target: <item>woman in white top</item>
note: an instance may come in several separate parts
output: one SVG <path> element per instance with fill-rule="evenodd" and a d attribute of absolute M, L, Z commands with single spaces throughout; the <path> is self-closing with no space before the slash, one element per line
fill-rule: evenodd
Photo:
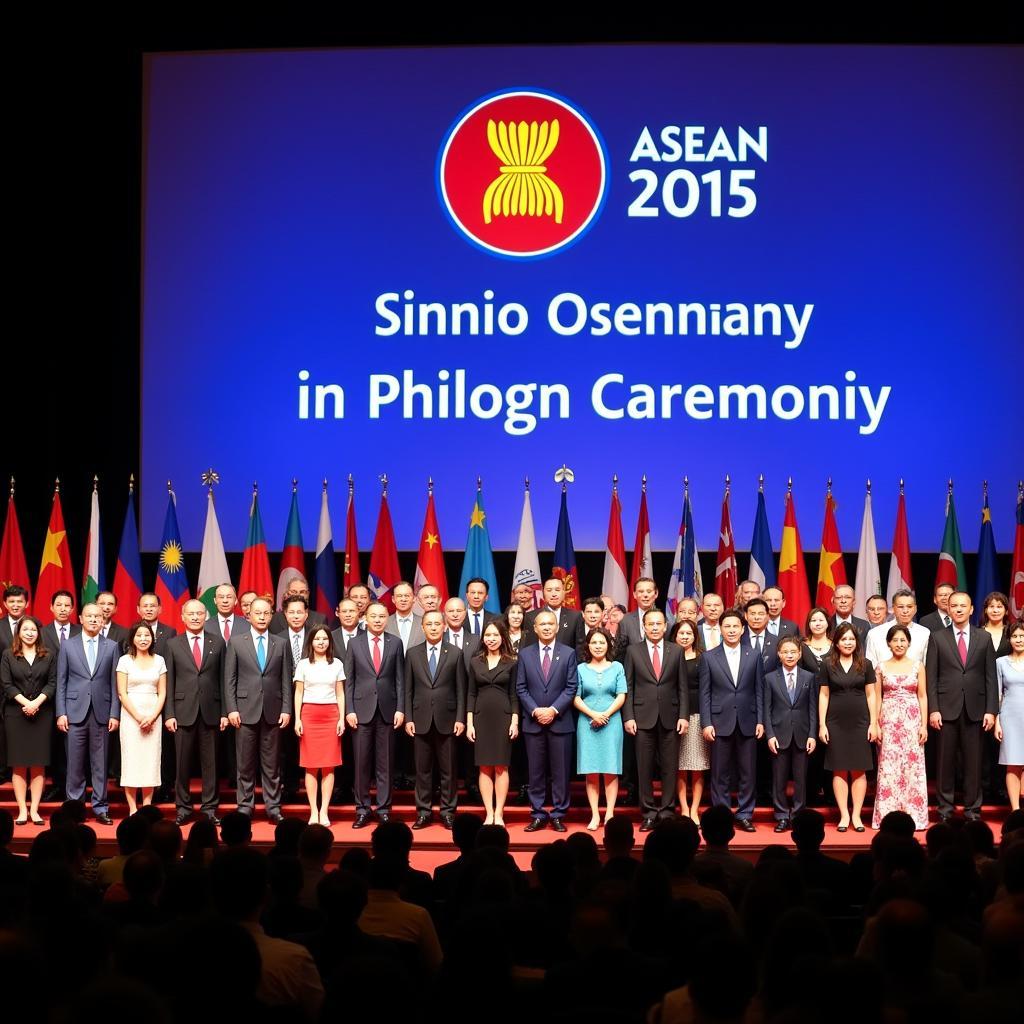
<path fill-rule="evenodd" d="M 344 732 L 345 708 L 343 683 L 345 675 L 341 659 L 336 657 L 331 632 L 324 626 L 310 631 L 305 643 L 304 656 L 294 670 L 295 731 L 300 740 L 299 763 L 305 770 L 305 786 L 310 808 L 309 824 L 330 825 L 328 810 L 334 783 L 334 768 L 342 763 L 340 738 Z M 320 803 L 318 808 L 318 770 L 321 775 L 319 786 Z"/>
<path fill-rule="evenodd" d="M 140 621 L 133 626 L 128 638 L 128 653 L 121 657 L 116 667 L 118 693 L 121 705 L 121 714 L 119 731 L 121 751 L 121 785 L 124 789 L 130 815 L 137 812 L 137 789 L 142 789 L 142 805 L 151 805 L 154 790 L 161 782 L 161 736 L 162 713 L 166 691 L 166 666 L 162 656 L 152 654 L 155 639 L 152 627 L 146 622 Z"/>

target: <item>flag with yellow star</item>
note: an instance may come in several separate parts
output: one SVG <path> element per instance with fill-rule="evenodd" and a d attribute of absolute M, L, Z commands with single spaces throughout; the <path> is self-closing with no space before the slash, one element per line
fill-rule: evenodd
<path fill-rule="evenodd" d="M 803 624 L 811 608 L 808 580 L 792 492 L 788 491 L 785 498 L 785 512 L 779 561 L 778 584 L 785 596 L 787 612 L 797 623 Z"/>
<path fill-rule="evenodd" d="M 418 592 L 420 587 L 428 583 L 438 588 L 442 608 L 449 597 L 441 540 L 433 492 L 428 494 L 428 500 L 414 578 L 414 589 Z"/>
<path fill-rule="evenodd" d="M 158 569 L 154 592 L 161 602 L 162 608 L 159 621 L 170 628 L 178 628 L 181 623 L 181 611 L 184 603 L 190 599 L 190 594 L 185 565 L 184 554 L 176 513 L 176 504 L 173 492 L 169 492 L 162 539 L 159 552 Z"/>
<path fill-rule="evenodd" d="M 831 611 L 834 592 L 837 587 L 847 584 L 845 568 L 835 515 L 835 502 L 830 491 L 826 497 L 825 518 L 824 518 L 815 604 Z"/>
<path fill-rule="evenodd" d="M 44 599 L 35 601 L 33 607 L 35 616 L 45 625 L 54 620 L 50 607 L 49 596 L 59 590 L 66 590 L 73 594 L 76 589 L 63 515 L 59 490 L 54 493 L 52 509 L 44 544 L 40 569 L 36 589 L 36 595 L 45 595 Z M 73 616 L 72 621 L 78 621 Z"/>
<path fill-rule="evenodd" d="M 498 590 L 492 550 L 486 519 L 481 487 L 478 485 L 475 502 L 472 510 L 464 557 L 463 567 L 459 587 L 459 594 L 464 596 L 469 580 L 482 579 L 488 583 L 488 593 L 485 605 L 485 610 L 498 614 L 502 611 L 500 596 Z"/>

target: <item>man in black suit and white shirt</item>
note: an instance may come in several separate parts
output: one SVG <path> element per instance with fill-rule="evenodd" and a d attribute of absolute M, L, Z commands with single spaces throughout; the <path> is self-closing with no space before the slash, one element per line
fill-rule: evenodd
<path fill-rule="evenodd" d="M 154 636 L 153 653 L 163 656 L 166 643 L 177 634 L 176 628 L 167 626 L 159 621 L 162 610 L 162 605 L 160 599 L 155 593 L 148 592 L 141 595 L 137 608 L 139 619 L 148 623 L 153 631 Z"/>
<path fill-rule="evenodd" d="M 768 631 L 768 607 L 763 597 L 754 597 L 747 602 L 744 612 L 746 627 L 742 643 L 760 655 L 765 673 L 771 672 L 778 667 L 777 638 Z"/>
<path fill-rule="evenodd" d="M 322 625 L 326 624 L 326 616 L 322 613 L 311 609 L 309 584 L 303 576 L 297 576 L 288 582 L 285 593 L 282 598 L 282 609 L 275 613 L 270 623 L 270 632 L 283 635 L 288 625 L 285 610 L 288 599 L 295 596 L 302 597 L 306 603 L 308 618 L 310 626 Z"/>
<path fill-rule="evenodd" d="M 465 732 L 467 675 L 465 661 L 456 647 L 443 639 L 445 628 L 444 616 L 437 610 L 423 615 L 424 642 L 410 648 L 405 660 L 405 731 L 413 739 L 415 763 L 415 795 L 417 814 L 413 829 L 422 829 L 431 823 L 432 814 L 433 771 L 436 763 L 440 776 L 440 812 L 443 825 L 451 830 L 457 803 L 457 774 L 456 739 Z"/>
<path fill-rule="evenodd" d="M 100 635 L 115 642 L 122 653 L 128 638 L 128 629 L 112 620 L 117 611 L 118 603 L 116 596 L 110 591 L 103 591 L 98 594 L 95 602 L 100 609 L 104 620 Z M 119 753 L 119 748 L 115 744 L 115 748 Z"/>
<path fill-rule="evenodd" d="M 654 580 L 648 577 L 640 577 L 634 585 L 633 595 L 637 605 L 637 609 L 628 613 L 623 619 L 619 626 L 618 635 L 624 637 L 629 644 L 639 643 L 645 637 L 644 626 L 644 617 L 648 611 L 654 608 L 659 593 Z"/>
<path fill-rule="evenodd" d="M 358 607 L 351 599 L 345 598 L 340 601 L 337 607 L 336 613 L 340 626 L 332 631 L 335 648 L 341 658 L 345 656 L 349 642 L 361 632 Z"/>
<path fill-rule="evenodd" d="M 537 615 L 542 611 L 552 611 L 556 619 L 556 629 L 555 642 L 568 646 L 575 651 L 579 641 L 579 634 L 582 628 L 582 618 L 579 611 L 564 607 L 565 594 L 564 583 L 556 577 L 552 577 L 544 583 L 543 591 L 545 604 L 542 608 L 527 614 L 523 619 L 521 648 L 539 642 L 534 626 Z"/>
<path fill-rule="evenodd" d="M 721 644 L 722 640 L 720 624 L 720 620 L 725 610 L 722 597 L 715 592 L 708 592 L 703 595 L 701 606 L 701 620 L 700 625 L 702 644 L 705 651 L 712 650 Z"/>
<path fill-rule="evenodd" d="M 968 625 L 974 608 L 967 593 L 953 592 L 948 600 L 948 611 L 953 624 L 948 628 L 931 633 L 926 658 L 929 724 L 938 734 L 938 771 L 937 786 L 938 808 L 941 819 L 947 820 L 955 811 L 955 781 L 956 755 L 960 754 L 963 772 L 964 813 L 967 820 L 978 819 L 981 807 L 982 733 L 993 729 L 999 706 L 994 650 L 988 632 Z"/>
<path fill-rule="evenodd" d="M 498 616 L 486 610 L 485 606 L 489 593 L 489 584 L 484 578 L 476 577 L 469 580 L 466 586 L 465 601 L 467 613 L 466 623 L 469 630 L 475 636 L 481 636 L 484 626 Z"/>
<path fill-rule="evenodd" d="M 444 614 L 446 625 L 446 630 L 444 636 L 446 642 L 453 644 L 461 650 L 468 670 L 469 661 L 480 645 L 480 637 L 472 634 L 466 626 L 466 610 L 464 602 L 460 598 L 454 597 L 445 602 Z"/>
<path fill-rule="evenodd" d="M 385 631 L 388 617 L 387 607 L 378 602 L 371 602 L 365 610 L 366 630 L 349 644 L 345 656 L 345 690 L 346 724 L 354 733 L 356 817 L 353 828 L 363 828 L 371 823 L 370 783 L 372 775 L 376 777 L 378 819 L 383 822 L 390 819 L 392 796 L 392 770 L 395 731 L 404 725 L 404 657 L 400 640 Z"/>
<path fill-rule="evenodd" d="M 952 621 L 948 609 L 949 598 L 953 593 L 955 588 L 948 583 L 940 583 L 934 588 L 933 599 L 936 610 L 922 617 L 920 621 L 921 625 L 933 632 L 949 627 Z"/>
<path fill-rule="evenodd" d="M 250 629 L 235 633 L 226 648 L 224 666 L 224 708 L 230 725 L 236 729 L 236 749 L 238 784 L 237 808 L 251 817 L 255 806 L 255 786 L 257 765 L 261 771 L 264 801 L 269 820 L 275 824 L 282 820 L 281 797 L 280 733 L 291 724 L 293 701 L 293 668 L 290 651 L 284 639 L 268 632 L 273 610 L 269 599 L 256 597 L 250 607 Z"/>
<path fill-rule="evenodd" d="M 15 629 L 26 613 L 29 599 L 29 592 L 26 588 L 15 584 L 5 588 L 3 592 L 3 601 L 6 614 L 0 621 L 0 654 L 11 646 Z"/>
<path fill-rule="evenodd" d="M 856 597 L 854 588 L 846 583 L 835 587 L 833 594 L 833 614 L 829 617 L 830 635 L 832 635 L 837 627 L 845 622 L 849 622 L 856 631 L 863 648 L 870 625 L 867 621 L 853 614 Z"/>
<path fill-rule="evenodd" d="M 249 629 L 249 624 L 245 616 L 235 613 L 238 603 L 235 589 L 229 582 L 216 586 L 214 596 L 215 614 L 207 620 L 205 627 L 206 632 L 220 636 L 225 644 L 229 643 L 232 635 L 239 630 L 244 631 Z"/>
<path fill-rule="evenodd" d="M 68 590 L 58 590 L 51 597 L 50 608 L 54 620 L 43 627 L 42 634 L 43 643 L 56 657 L 63 642 L 81 633 L 81 626 L 71 623 L 70 619 L 74 611 L 75 603 L 74 595 Z M 59 733 L 52 738 L 50 772 L 53 784 L 43 795 L 44 801 L 63 801 L 66 788 L 66 748 L 63 735 Z"/>
<path fill-rule="evenodd" d="M 761 596 L 767 606 L 768 616 L 767 631 L 778 640 L 787 635 L 799 637 L 801 631 L 799 626 L 793 621 L 783 617 L 782 613 L 785 607 L 785 598 L 783 590 L 777 586 L 766 587 Z"/>
<path fill-rule="evenodd" d="M 193 754 L 198 748 L 202 785 L 201 812 L 215 822 L 219 821 L 218 816 L 216 745 L 219 733 L 227 730 L 228 720 L 223 708 L 222 683 L 225 644 L 218 634 L 206 630 L 207 610 L 201 601 L 193 599 L 186 602 L 182 610 L 183 632 L 167 641 L 163 654 L 167 670 L 167 681 L 164 723 L 167 732 L 173 736 L 175 752 L 175 799 L 178 825 L 182 825 L 190 819 L 192 812 L 190 785 Z"/>

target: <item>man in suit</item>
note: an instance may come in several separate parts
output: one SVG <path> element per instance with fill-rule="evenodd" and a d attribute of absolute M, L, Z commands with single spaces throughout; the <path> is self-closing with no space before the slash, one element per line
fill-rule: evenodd
<path fill-rule="evenodd" d="M 198 748 L 202 783 L 201 812 L 217 824 L 217 775 L 216 746 L 219 733 L 226 730 L 228 721 L 222 705 L 222 677 L 225 645 L 218 633 L 206 631 L 207 609 L 201 601 L 192 598 L 183 605 L 182 618 L 185 629 L 166 643 L 164 654 L 167 670 L 167 679 L 164 726 L 174 740 L 176 772 L 175 785 L 176 821 L 179 826 L 191 819 L 193 809 L 190 790 L 191 770 L 194 752 Z"/>
<path fill-rule="evenodd" d="M 302 597 L 305 601 L 310 626 L 326 625 L 326 617 L 323 613 L 310 609 L 310 590 L 308 582 L 303 576 L 296 576 L 289 581 L 282 599 L 280 611 L 276 612 L 271 620 L 270 629 L 272 633 L 283 635 L 288 625 L 286 614 L 286 607 L 290 597 Z"/>
<path fill-rule="evenodd" d="M 765 602 L 768 613 L 767 631 L 777 639 L 787 635 L 800 637 L 801 628 L 793 621 L 783 617 L 782 613 L 786 603 L 783 590 L 777 586 L 772 586 L 765 589 L 761 596 Z"/>
<path fill-rule="evenodd" d="M 445 641 L 458 647 L 463 653 L 464 660 L 468 669 L 469 661 L 480 645 L 480 637 L 472 634 L 465 625 L 466 617 L 466 610 L 464 602 L 460 598 L 454 597 L 445 602 L 444 615 L 446 623 Z"/>
<path fill-rule="evenodd" d="M 425 641 L 424 632 L 422 628 L 420 615 L 414 611 L 415 596 L 411 584 L 405 581 L 401 581 L 392 588 L 392 596 L 395 606 L 395 613 L 388 619 L 387 632 L 402 639 L 403 653 L 408 654 L 409 649 Z"/>
<path fill-rule="evenodd" d="M 284 598 L 283 607 L 283 628 L 275 629 L 273 624 L 280 613 L 276 613 L 271 621 L 270 632 L 283 638 L 288 645 L 293 665 L 297 665 L 302 658 L 306 639 L 310 631 L 316 624 L 312 621 L 306 598 L 299 595 L 289 595 Z"/>
<path fill-rule="evenodd" d="M 291 723 L 293 702 L 292 691 L 293 668 L 290 651 L 284 639 L 268 632 L 273 610 L 269 599 L 256 597 L 250 605 L 250 628 L 233 634 L 224 654 L 224 710 L 231 726 L 236 729 L 237 791 L 238 809 L 251 817 L 255 806 L 255 786 L 257 767 L 261 770 L 264 802 L 269 820 L 276 825 L 282 820 L 281 797 L 280 735 Z"/>
<path fill-rule="evenodd" d="M 405 719 L 404 682 L 404 656 L 400 639 L 385 632 L 388 616 L 387 608 L 379 602 L 371 602 L 366 609 L 366 630 L 350 642 L 345 654 L 345 690 L 346 724 L 354 733 L 356 817 L 353 828 L 363 828 L 370 824 L 372 807 L 370 797 L 371 777 L 376 777 L 377 815 L 382 823 L 390 819 L 392 799 L 392 771 L 395 731 L 401 728 Z"/>
<path fill-rule="evenodd" d="M 534 623 L 541 611 L 550 611 L 555 615 L 556 625 L 555 639 L 560 643 L 575 649 L 578 642 L 582 619 L 579 611 L 564 607 L 565 594 L 564 583 L 560 578 L 552 577 L 543 584 L 544 604 L 542 609 L 534 611 L 524 616 L 521 646 L 528 646 L 538 642 Z"/>
<path fill-rule="evenodd" d="M 122 652 L 117 644 L 100 635 L 103 622 L 102 612 L 96 604 L 88 604 L 82 608 L 82 632 L 64 643 L 58 653 L 56 702 L 57 728 L 67 735 L 67 799 L 83 800 L 86 788 L 85 767 L 87 758 L 91 767 L 92 809 L 98 824 L 112 824 L 106 792 L 109 736 L 119 728 L 120 709 L 115 668 Z"/>
<path fill-rule="evenodd" d="M 440 592 L 435 585 L 428 583 L 423 583 L 416 592 L 416 601 L 420 609 L 419 614 L 422 615 L 429 611 L 441 610 Z"/>
<path fill-rule="evenodd" d="M 935 586 L 933 593 L 933 600 L 936 610 L 922 617 L 920 621 L 921 625 L 933 632 L 949 627 L 952 621 L 949 613 L 948 602 L 955 589 L 950 583 L 940 583 Z"/>
<path fill-rule="evenodd" d="M 772 793 L 776 821 L 775 832 L 782 833 L 790 828 L 792 818 L 805 807 L 808 757 L 815 750 L 818 727 L 818 693 L 814 674 L 800 667 L 802 650 L 800 639 L 795 636 L 784 636 L 778 643 L 779 667 L 766 674 L 764 684 L 764 705 L 761 717 L 768 740 L 768 749 L 772 757 Z M 787 798 L 786 789 L 790 778 L 793 782 L 792 808 Z"/>
<path fill-rule="evenodd" d="M 42 629 L 42 642 L 56 657 L 63 642 L 81 633 L 81 626 L 70 621 L 74 612 L 75 600 L 73 593 L 66 590 L 58 590 L 51 597 L 50 608 L 53 620 Z M 62 735 L 57 735 L 51 745 L 51 755 L 50 772 L 52 783 L 50 787 L 43 795 L 43 800 L 50 802 L 63 800 L 66 789 L 66 746 Z"/>
<path fill-rule="evenodd" d="M 702 619 L 700 623 L 701 636 L 704 650 L 707 651 L 715 648 L 721 644 L 721 636 L 720 619 L 725 610 L 723 599 L 717 594 L 713 592 L 704 593 L 701 605 L 701 611 Z"/>
<path fill-rule="evenodd" d="M 158 596 L 154 593 L 145 593 L 140 596 L 137 608 L 139 619 L 148 623 L 153 631 L 154 636 L 153 653 L 164 656 L 166 643 L 177 634 L 177 629 L 165 625 L 159 621 L 162 614 L 162 605 Z"/>
<path fill-rule="evenodd" d="M 993 644 L 987 632 L 969 625 L 974 608 L 967 593 L 953 592 L 947 601 L 951 627 L 932 633 L 927 649 L 926 668 L 929 724 L 938 734 L 938 762 L 937 793 L 940 818 L 946 821 L 955 811 L 955 773 L 957 752 L 962 757 L 964 813 L 968 821 L 979 818 L 982 798 L 981 785 L 982 733 L 993 729 L 999 705 Z"/>
<path fill-rule="evenodd" d="M 370 592 L 368 587 L 360 582 L 349 586 L 346 596 L 355 602 L 359 615 L 359 623 L 361 628 L 365 628 L 365 614 L 371 600 Z"/>
<path fill-rule="evenodd" d="M 645 637 L 644 624 L 646 612 L 654 608 L 659 594 L 655 581 L 648 577 L 640 577 L 634 585 L 633 593 L 638 609 L 628 613 L 623 619 L 619 626 L 618 635 L 623 636 L 629 645 L 638 643 Z"/>
<path fill-rule="evenodd" d="M 571 712 L 578 682 L 575 648 L 558 641 L 559 624 L 554 611 L 542 608 L 535 617 L 534 626 L 538 642 L 520 649 L 516 687 L 522 714 L 522 730 L 525 739 L 529 768 L 529 795 L 532 811 L 530 824 L 525 828 L 528 833 L 545 828 L 548 818 L 544 805 L 549 781 L 552 795 L 551 824 L 558 833 L 568 831 L 564 821 L 569 805 L 569 781 L 572 769 L 572 754 L 575 725 Z"/>
<path fill-rule="evenodd" d="M 24 587 L 14 584 L 6 587 L 3 592 L 3 602 L 6 615 L 0 619 L 0 654 L 11 646 L 15 630 L 22 617 L 26 614 L 29 600 L 29 591 Z"/>
<path fill-rule="evenodd" d="M 469 580 L 466 587 L 465 600 L 467 611 L 467 625 L 471 633 L 475 636 L 481 636 L 484 626 L 489 622 L 498 617 L 495 613 L 489 612 L 484 608 L 489 594 L 489 584 L 484 578 L 476 577 Z"/>
<path fill-rule="evenodd" d="M 103 624 L 101 628 L 101 635 L 115 642 L 122 653 L 128 638 L 129 629 L 112 621 L 117 611 L 118 603 L 116 596 L 111 591 L 104 591 L 97 594 L 96 603 L 100 610 L 103 617 Z"/>
<path fill-rule="evenodd" d="M 346 598 L 340 601 L 336 610 L 336 615 L 340 623 L 339 627 L 333 630 L 332 635 L 336 651 L 343 657 L 351 640 L 360 633 L 359 612 L 355 602 L 350 599 Z"/>
<path fill-rule="evenodd" d="M 688 726 L 689 714 L 687 687 L 683 654 L 678 645 L 664 643 L 666 620 L 660 609 L 649 608 L 644 617 L 643 628 L 645 639 L 627 648 L 625 665 L 627 692 L 623 709 L 624 729 L 635 739 L 642 816 L 641 831 L 650 831 L 658 817 L 672 816 L 675 807 L 679 743 Z M 658 802 L 654 797 L 652 783 L 656 758 L 660 765 L 661 793 Z"/>
<path fill-rule="evenodd" d="M 467 673 L 464 660 L 455 646 L 444 641 L 445 622 L 442 612 L 432 611 L 423 616 L 424 642 L 410 648 L 405 659 L 405 731 L 413 739 L 415 762 L 415 796 L 417 816 L 413 829 L 422 829 L 432 822 L 433 771 L 436 763 L 440 776 L 440 809 L 442 825 L 451 830 L 457 804 L 456 738 L 465 732 Z"/>
<path fill-rule="evenodd" d="M 737 826 L 747 832 L 756 831 L 753 824 L 756 754 L 756 742 L 765 732 L 760 716 L 763 705 L 764 670 L 762 660 L 751 647 L 741 643 L 744 624 L 739 611 L 731 608 L 720 617 L 723 644 L 702 656 L 699 671 L 700 714 L 704 737 L 711 746 L 711 803 L 731 806 L 731 783 L 735 775 L 738 801 Z"/>
<path fill-rule="evenodd" d="M 743 644 L 758 653 L 762 659 L 763 669 L 765 675 L 778 667 L 777 638 L 768 631 L 768 607 L 763 597 L 754 597 L 749 600 L 744 610 L 746 628 L 743 639 Z"/>
<path fill-rule="evenodd" d="M 832 601 L 833 605 L 833 614 L 829 617 L 830 635 L 834 633 L 835 629 L 841 624 L 848 622 L 854 627 L 863 647 L 870 626 L 866 620 L 852 614 L 856 599 L 855 589 L 847 584 L 841 584 L 834 589 Z"/>
<path fill-rule="evenodd" d="M 207 620 L 205 627 L 206 632 L 217 635 L 223 640 L 224 644 L 229 643 L 234 632 L 239 630 L 244 631 L 249 628 L 249 623 L 242 615 L 236 614 L 237 598 L 235 589 L 229 582 L 216 586 L 214 595 L 215 614 Z"/>
<path fill-rule="evenodd" d="M 868 631 L 873 628 L 886 622 L 889 617 L 889 612 L 888 603 L 885 597 L 880 595 L 872 595 L 865 602 L 866 615 L 868 624 Z"/>

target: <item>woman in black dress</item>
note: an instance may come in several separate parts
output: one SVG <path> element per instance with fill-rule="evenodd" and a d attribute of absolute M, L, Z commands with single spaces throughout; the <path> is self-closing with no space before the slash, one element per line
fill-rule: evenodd
<path fill-rule="evenodd" d="M 805 623 L 801 661 L 801 667 L 817 675 L 830 654 L 832 649 L 829 637 L 829 620 L 828 611 L 817 605 L 808 614 Z"/>
<path fill-rule="evenodd" d="M 479 769 L 479 787 L 485 811 L 485 824 L 504 825 L 503 812 L 509 788 L 508 768 L 511 757 L 512 742 L 518 736 L 519 704 L 516 692 L 516 674 L 517 660 L 510 647 L 507 632 L 501 620 L 493 620 L 484 627 L 480 646 L 470 661 L 467 700 L 467 737 L 475 746 L 475 762 Z"/>
<path fill-rule="evenodd" d="M 826 746 L 825 768 L 833 772 L 833 787 L 840 813 L 838 831 L 845 832 L 851 823 L 856 832 L 864 832 L 861 815 L 866 792 L 866 772 L 873 767 L 871 744 L 878 738 L 876 687 L 874 669 L 863 656 L 859 637 L 852 623 L 842 623 L 835 631 L 832 650 L 819 670 L 819 737 Z"/>
<path fill-rule="evenodd" d="M 4 695 L 4 723 L 7 744 L 8 762 L 12 767 L 12 782 L 18 809 L 17 824 L 25 825 L 31 816 L 32 823 L 41 827 L 44 823 L 38 812 L 43 788 L 45 769 L 51 758 L 51 737 L 54 725 L 54 702 L 56 690 L 56 657 L 47 650 L 41 638 L 42 628 L 37 619 L 26 615 L 19 622 L 10 647 L 4 651 L 0 666 L 0 680 Z"/>

